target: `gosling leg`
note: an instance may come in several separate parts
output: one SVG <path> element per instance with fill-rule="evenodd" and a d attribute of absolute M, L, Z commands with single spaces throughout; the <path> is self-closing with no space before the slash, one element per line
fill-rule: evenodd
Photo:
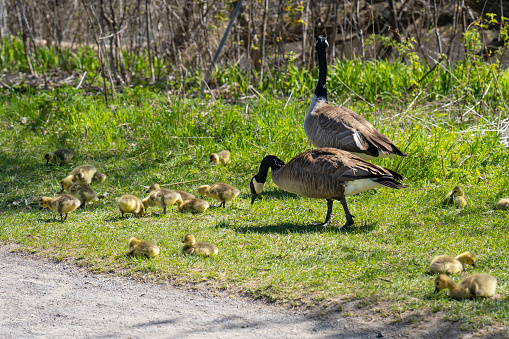
<path fill-rule="evenodd" d="M 354 216 L 350 213 L 347 205 L 346 198 L 344 197 L 340 199 L 339 199 L 344 209 L 345 214 L 346 218 L 346 223 L 342 226 L 339 228 L 342 229 L 349 226 L 350 226 L 354 224 L 354 219 L 353 221 Z"/>

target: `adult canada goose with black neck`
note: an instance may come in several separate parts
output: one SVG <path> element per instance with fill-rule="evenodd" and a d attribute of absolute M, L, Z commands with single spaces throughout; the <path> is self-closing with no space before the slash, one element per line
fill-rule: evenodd
<path fill-rule="evenodd" d="M 380 158 L 400 156 L 406 156 L 406 154 L 399 150 L 390 139 L 378 131 L 364 118 L 351 110 L 346 108 L 329 105 L 327 101 L 326 79 L 327 75 L 327 71 L 326 50 L 328 45 L 326 36 L 320 35 L 315 42 L 319 65 L 319 80 L 310 104 L 304 123 L 304 127 L 305 133 L 311 143 L 317 148 L 330 147 L 341 149 L 356 155 L 365 160 L 370 160 Z"/>
<path fill-rule="evenodd" d="M 271 169 L 273 182 L 283 190 L 306 197 L 327 200 L 327 215 L 324 223 L 317 225 L 328 226 L 331 220 L 332 209 L 334 200 L 340 201 L 344 209 L 346 217 L 346 222 L 341 228 L 354 224 L 353 216 L 348 209 L 345 197 L 363 192 L 369 189 L 384 186 L 396 189 L 401 189 L 407 187 L 395 180 L 403 180 L 402 176 L 395 172 L 365 161 L 345 151 L 333 148 L 319 148 L 301 153 L 292 159 L 286 164 L 280 159 L 273 155 L 266 156 L 262 161 L 258 172 L 252 179 L 250 185 L 252 196 L 251 204 L 261 192 L 266 181 L 269 168 Z"/>

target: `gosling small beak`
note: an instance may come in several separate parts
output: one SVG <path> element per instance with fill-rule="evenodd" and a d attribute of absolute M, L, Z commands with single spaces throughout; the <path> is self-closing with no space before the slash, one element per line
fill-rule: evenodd
<path fill-rule="evenodd" d="M 440 291 L 438 287 L 436 287 L 434 291 L 434 293 L 439 293 Z"/>
<path fill-rule="evenodd" d="M 64 188 L 62 188 L 62 190 L 58 193 L 63 193 L 64 192 Z"/>
<path fill-rule="evenodd" d="M 472 263 L 472 266 L 475 267 L 475 263 Z"/>
<path fill-rule="evenodd" d="M 148 191 L 147 189 L 146 193 L 150 193 L 149 189 Z"/>
<path fill-rule="evenodd" d="M 253 204 L 256 199 L 256 198 L 258 194 L 254 193 L 252 193 L 251 198 L 251 204 Z"/>
<path fill-rule="evenodd" d="M 42 210 L 43 210 L 43 207 L 41 205 L 39 209 Z"/>

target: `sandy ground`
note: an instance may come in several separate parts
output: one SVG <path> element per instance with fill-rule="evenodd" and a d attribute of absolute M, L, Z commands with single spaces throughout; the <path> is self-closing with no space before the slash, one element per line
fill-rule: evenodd
<path fill-rule="evenodd" d="M 370 338 L 468 338 L 472 335 L 461 331 L 458 324 L 446 322 L 437 317 L 417 324 L 413 321 L 388 322 L 368 314 L 345 318 L 338 311 L 318 316 L 309 313 L 287 309 L 225 292 L 213 293 L 204 289 L 191 290 L 166 284 L 146 283 L 120 277 L 92 273 L 71 263 L 57 262 L 32 255 L 12 251 L 12 246 L 6 245 L 0 247 L 0 338 L 38 338 L 42 337 L 63 338 L 177 338 Z"/>

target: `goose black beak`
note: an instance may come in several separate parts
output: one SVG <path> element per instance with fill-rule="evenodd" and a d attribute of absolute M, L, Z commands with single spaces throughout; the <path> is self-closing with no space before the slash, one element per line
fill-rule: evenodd
<path fill-rule="evenodd" d="M 251 196 L 251 204 L 253 204 L 256 199 L 256 198 L 258 194 L 254 193 L 252 193 Z"/>
<path fill-rule="evenodd" d="M 440 293 L 438 292 L 440 291 L 438 287 L 436 287 L 434 291 L 435 295 L 436 293 Z"/>

